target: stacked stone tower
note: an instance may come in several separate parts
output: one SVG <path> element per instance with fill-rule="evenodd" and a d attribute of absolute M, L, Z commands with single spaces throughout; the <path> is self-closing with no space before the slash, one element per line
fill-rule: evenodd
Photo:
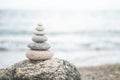
<path fill-rule="evenodd" d="M 26 54 L 27 60 L 24 60 L 13 65 L 7 68 L 3 72 L 0 76 L 0 80 L 81 80 L 79 71 L 78 70 L 74 65 L 65 60 L 54 58 L 56 59 L 52 58 L 53 54 L 49 51 L 50 46 L 47 42 L 46 44 L 47 39 L 46 35 L 45 37 L 44 29 L 40 23 L 37 27 L 35 33 L 34 31 L 35 36 L 33 37 L 32 38 L 33 43 L 28 44 L 28 46 L 30 49 Z M 53 59 L 50 59 L 51 58 Z"/>
<path fill-rule="evenodd" d="M 26 53 L 26 57 L 31 60 L 46 60 L 52 58 L 53 54 L 53 53 L 49 51 L 50 46 L 47 42 L 46 44 L 47 38 L 45 35 L 44 28 L 42 25 L 43 24 L 38 24 L 37 28 L 35 30 L 34 35 L 36 35 L 32 37 L 32 39 L 33 43 L 28 44 L 28 47 L 31 49 Z"/>

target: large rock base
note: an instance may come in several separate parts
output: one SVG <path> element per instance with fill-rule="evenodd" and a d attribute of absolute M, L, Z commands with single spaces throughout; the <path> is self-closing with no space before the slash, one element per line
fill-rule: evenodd
<path fill-rule="evenodd" d="M 6 69 L 5 73 L 0 76 L 0 80 L 81 80 L 80 78 L 80 74 L 76 67 L 68 62 L 68 61 L 63 60 L 59 59 L 49 59 L 51 60 L 39 61 L 25 60 L 21 62 L 17 63 L 14 65 Z"/>

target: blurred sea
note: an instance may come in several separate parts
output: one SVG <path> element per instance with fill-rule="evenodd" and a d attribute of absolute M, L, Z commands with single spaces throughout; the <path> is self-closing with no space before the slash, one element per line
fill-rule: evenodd
<path fill-rule="evenodd" d="M 94 10 L 88 11 L 82 10 L 84 11 L 74 10 L 42 10 L 38 11 L 32 10 L 0 10 L 0 68 L 4 68 L 18 61 L 25 59 L 25 53 L 28 49 L 27 46 L 28 43 L 32 42 L 31 39 L 33 35 L 33 32 L 37 26 L 38 23 L 43 23 L 43 24 L 46 29 L 48 40 L 49 38 L 48 43 L 50 43 L 51 47 L 51 51 L 53 51 L 55 56 L 54 57 L 60 58 L 68 60 L 78 66 L 90 66 L 103 64 L 116 63 L 120 63 L 120 10 Z"/>

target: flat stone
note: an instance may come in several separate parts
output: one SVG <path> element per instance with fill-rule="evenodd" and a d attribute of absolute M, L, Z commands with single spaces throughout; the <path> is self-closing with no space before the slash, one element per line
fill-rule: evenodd
<path fill-rule="evenodd" d="M 37 23 L 38 27 L 42 27 L 43 25 L 39 23 L 38 25 Z"/>
<path fill-rule="evenodd" d="M 37 27 L 36 30 L 39 31 L 43 31 L 44 29 L 44 27 Z"/>
<path fill-rule="evenodd" d="M 45 32 L 41 31 L 35 31 L 34 33 L 35 35 L 39 35 L 42 36 L 46 34 Z"/>
<path fill-rule="evenodd" d="M 48 51 L 40 51 L 34 50 L 30 50 L 26 53 L 26 57 L 31 60 L 46 60 L 52 58 L 53 54 L 52 52 Z"/>
<path fill-rule="evenodd" d="M 47 43 L 32 43 L 28 44 L 28 47 L 33 50 L 48 50 L 50 47 L 51 46 Z"/>
<path fill-rule="evenodd" d="M 78 70 L 74 65 L 69 62 L 65 60 L 59 59 L 50 59 L 48 60 L 42 60 L 38 61 L 28 60 L 24 60 L 13 65 L 9 67 L 5 70 L 4 75 L 3 73 L 0 77 L 0 80 L 81 80 L 80 74 Z M 94 80 L 92 79 L 86 79 L 89 80 Z M 103 80 L 102 78 L 101 80 Z"/>
<path fill-rule="evenodd" d="M 32 40 L 37 43 L 41 43 L 47 41 L 47 37 L 45 36 L 36 36 L 32 37 Z"/>

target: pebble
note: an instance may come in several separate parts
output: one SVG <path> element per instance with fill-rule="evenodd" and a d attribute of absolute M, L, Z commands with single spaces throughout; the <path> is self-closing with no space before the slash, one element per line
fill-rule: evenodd
<path fill-rule="evenodd" d="M 47 41 L 47 37 L 45 36 L 36 36 L 32 37 L 32 40 L 37 43 L 41 43 Z"/>
<path fill-rule="evenodd" d="M 44 29 L 44 27 L 37 27 L 36 30 L 39 31 L 43 31 Z"/>
<path fill-rule="evenodd" d="M 43 25 L 39 23 L 38 25 L 39 27 L 43 26 Z"/>
<path fill-rule="evenodd" d="M 35 35 L 39 35 L 42 36 L 46 34 L 45 32 L 41 31 L 35 31 L 34 33 Z"/>
<path fill-rule="evenodd" d="M 52 52 L 48 51 L 40 51 L 30 50 L 26 53 L 26 57 L 31 60 L 47 60 L 52 58 L 53 54 Z"/>
<path fill-rule="evenodd" d="M 48 50 L 50 47 L 51 46 L 47 43 L 32 43 L 28 44 L 28 47 L 33 50 Z"/>

